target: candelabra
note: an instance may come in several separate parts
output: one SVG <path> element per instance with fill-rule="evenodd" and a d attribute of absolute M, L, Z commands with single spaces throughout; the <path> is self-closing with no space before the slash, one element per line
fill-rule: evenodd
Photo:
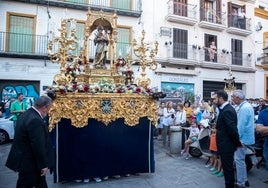
<path fill-rule="evenodd" d="M 88 63 L 84 55 L 85 50 L 83 48 L 84 44 L 82 43 L 85 41 L 80 41 L 80 47 L 81 47 L 80 51 L 80 55 L 76 57 L 75 58 L 74 53 L 78 46 L 78 42 L 76 36 L 76 20 L 74 19 L 63 19 L 61 22 L 61 28 L 57 30 L 61 33 L 59 37 L 54 37 L 54 33 L 51 31 L 49 35 L 48 50 L 48 55 L 53 63 L 56 63 L 61 64 L 60 70 L 60 74 L 55 75 L 54 80 L 56 83 L 61 84 L 66 84 L 70 83 L 75 80 L 74 79 L 74 75 L 77 70 L 80 70 L 80 66 L 83 66 L 88 64 Z M 70 29 L 67 29 L 68 23 L 70 23 Z"/>
<path fill-rule="evenodd" d="M 133 50 L 135 55 L 140 58 L 141 73 L 141 77 L 137 78 L 136 81 L 137 85 L 145 87 L 149 86 L 149 85 L 151 81 L 149 78 L 146 78 L 146 68 L 148 65 L 151 70 L 155 70 L 157 68 L 157 64 L 154 58 L 158 51 L 158 44 L 157 40 L 154 44 L 154 49 L 152 49 L 152 47 L 150 43 L 146 43 L 144 42 L 145 36 L 145 31 L 143 30 L 140 44 L 137 44 L 137 41 L 134 39 L 132 43 Z"/>

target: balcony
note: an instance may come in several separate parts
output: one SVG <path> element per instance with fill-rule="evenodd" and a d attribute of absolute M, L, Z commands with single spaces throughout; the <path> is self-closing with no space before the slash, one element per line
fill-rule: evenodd
<path fill-rule="evenodd" d="M 140 17 L 142 12 L 141 7 L 142 9 L 141 3 L 142 5 L 141 0 L 112 0 L 114 1 L 106 0 L 16 0 L 16 2 L 23 2 L 27 3 L 40 4 L 46 6 L 52 6 L 66 8 L 70 8 L 80 10 L 88 10 L 89 7 L 92 10 L 101 10 L 109 12 L 113 12 L 116 11 L 118 15 L 121 15 L 135 17 Z"/>
<path fill-rule="evenodd" d="M 5 57 L 20 57 L 38 59 L 42 59 L 47 58 L 47 48 L 48 40 L 47 36 L 41 35 L 34 35 L 24 34 L 12 33 L 0 32 L 0 56 Z"/>
<path fill-rule="evenodd" d="M 237 52 L 229 52 L 226 50 L 222 49 L 218 49 L 217 52 L 214 57 L 214 61 L 210 61 L 210 55 L 208 51 L 208 48 L 201 48 L 199 51 L 200 60 L 201 64 L 200 62 L 201 67 L 208 68 L 217 69 L 221 70 L 224 69 L 228 70 L 231 65 L 231 69 L 240 72 L 255 72 L 252 62 L 252 54 Z"/>
<path fill-rule="evenodd" d="M 257 61 L 260 63 L 256 64 L 256 67 L 259 67 L 265 69 L 263 70 L 268 70 L 268 47 L 264 47 L 266 48 L 263 48 L 263 53 L 261 54 L 260 55 L 257 59 Z"/>
<path fill-rule="evenodd" d="M 180 23 L 188 25 L 195 25 L 197 22 L 197 5 L 184 4 L 175 2 L 173 0 L 169 0 L 167 4 L 168 4 L 168 15 L 166 16 L 166 20 L 171 22 Z"/>
<path fill-rule="evenodd" d="M 48 59 L 48 53 L 47 49 L 48 45 L 48 37 L 44 35 L 34 35 L 24 34 L 12 33 L 0 32 L 0 57 L 16 57 L 20 58 L 41 59 Z M 125 59 L 127 50 L 130 44 L 128 43 L 117 43 L 117 57 L 120 51 L 122 55 L 122 57 L 124 57 Z M 93 60 L 95 55 L 95 48 L 94 43 L 91 39 L 89 42 L 89 49 L 91 49 L 89 56 L 90 60 Z M 72 52 L 72 55 L 78 56 L 79 54 L 79 49 L 77 49 Z M 56 43 L 55 45 L 55 49 L 54 47 L 53 52 L 57 51 L 59 47 Z M 109 61 L 109 56 L 108 59 Z"/>
<path fill-rule="evenodd" d="M 268 70 L 268 57 L 265 57 L 261 63 L 260 68 L 261 66 L 264 70 Z"/>
<path fill-rule="evenodd" d="M 158 62 L 162 64 L 163 66 L 176 67 L 195 67 L 198 63 L 198 55 L 194 49 L 193 51 L 192 45 L 183 44 L 181 43 L 177 43 L 173 44 L 171 43 L 170 45 L 166 46 L 167 54 L 167 56 L 165 57 L 158 57 L 156 58 Z"/>
<path fill-rule="evenodd" d="M 253 3 L 254 4 L 256 0 L 240 0 L 243 2 Z"/>
<path fill-rule="evenodd" d="M 218 31 L 222 31 L 226 29 L 226 24 L 225 26 L 226 21 L 226 17 L 225 15 L 221 13 L 217 13 L 217 12 L 213 10 L 202 9 L 200 10 L 201 14 L 200 23 L 198 25 L 203 28 L 210 29 Z"/>
<path fill-rule="evenodd" d="M 249 18 L 240 18 L 236 16 L 231 15 L 229 16 L 228 17 L 228 29 L 227 27 L 226 32 L 231 33 L 229 34 L 234 34 L 242 36 L 250 36 L 248 35 L 252 34 L 251 27 L 251 21 L 253 21 Z"/>
<path fill-rule="evenodd" d="M 224 69 L 228 70 L 231 64 L 232 69 L 241 72 L 251 72 L 255 70 L 252 63 L 252 54 L 244 53 L 230 52 L 226 50 L 220 49 L 216 50 L 216 54 L 214 56 L 214 60 L 210 62 L 209 48 L 196 45 L 189 45 L 180 43 L 176 43 L 171 45 L 167 46 L 167 58 L 159 58 L 158 60 L 162 65 L 167 66 L 186 67 L 195 67 L 200 65 L 202 68 L 215 69 L 221 70 Z"/>

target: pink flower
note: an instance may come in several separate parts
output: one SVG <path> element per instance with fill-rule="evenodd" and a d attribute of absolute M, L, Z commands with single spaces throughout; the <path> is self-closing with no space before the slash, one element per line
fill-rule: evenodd
<path fill-rule="evenodd" d="M 122 89 L 120 88 L 118 88 L 117 91 L 117 93 L 122 93 Z"/>
<path fill-rule="evenodd" d="M 136 90 L 137 93 L 140 93 L 141 92 L 141 88 L 137 87 Z"/>
<path fill-rule="evenodd" d="M 85 85 L 84 90 L 86 92 L 90 91 L 89 90 L 89 86 L 87 85 Z"/>
<path fill-rule="evenodd" d="M 71 67 L 67 67 L 67 71 L 69 72 L 73 70 L 72 69 Z"/>
<path fill-rule="evenodd" d="M 73 89 L 76 90 L 77 88 L 77 84 L 73 84 Z"/>
<path fill-rule="evenodd" d="M 65 92 L 65 90 L 63 89 L 59 89 L 60 94 L 64 94 Z"/>
<path fill-rule="evenodd" d="M 130 75 L 134 74 L 133 73 L 133 71 L 131 70 L 129 70 L 126 72 Z"/>

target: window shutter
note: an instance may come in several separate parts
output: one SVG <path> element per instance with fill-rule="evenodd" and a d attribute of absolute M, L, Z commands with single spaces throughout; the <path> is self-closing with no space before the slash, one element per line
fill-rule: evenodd
<path fill-rule="evenodd" d="M 205 19 L 205 0 L 201 0 L 200 3 L 200 21 L 206 20 Z"/>
<path fill-rule="evenodd" d="M 215 1 L 216 3 L 216 11 L 217 23 L 222 24 L 222 7 L 221 9 L 222 5 L 222 0 Z"/>
<path fill-rule="evenodd" d="M 131 3 L 131 0 L 123 0 L 125 1 L 119 0 L 112 0 L 112 7 L 115 8 L 129 10 L 131 6 L 130 7 Z"/>
<path fill-rule="evenodd" d="M 233 23 L 232 22 L 232 2 L 228 2 L 227 6 L 228 4 L 228 27 L 230 27 L 235 24 Z"/>
<path fill-rule="evenodd" d="M 183 30 L 174 28 L 173 31 L 173 57 L 176 58 L 180 58 L 187 59 L 188 55 L 188 32 L 187 30 Z"/>
<path fill-rule="evenodd" d="M 118 28 L 118 32 L 117 49 L 117 58 L 120 54 L 119 55 L 119 51 L 121 51 L 121 56 L 124 58 L 126 58 L 127 53 L 127 49 L 130 44 L 130 29 L 128 28 Z"/>
<path fill-rule="evenodd" d="M 8 51 L 11 52 L 31 53 L 33 52 L 34 46 L 34 18 L 32 17 L 18 16 L 14 15 L 10 15 L 9 20 L 9 24 Z"/>

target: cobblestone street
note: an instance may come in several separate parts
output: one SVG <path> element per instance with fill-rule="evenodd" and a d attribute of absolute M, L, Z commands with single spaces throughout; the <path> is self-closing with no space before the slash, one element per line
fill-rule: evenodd
<path fill-rule="evenodd" d="M 183 157 L 168 155 L 168 150 L 163 148 L 161 142 L 155 139 L 155 166 L 156 172 L 151 174 L 130 175 L 129 177 L 113 178 L 97 183 L 93 180 L 91 180 L 87 183 L 67 182 L 69 183 L 53 183 L 53 175 L 47 175 L 47 181 L 50 188 L 67 188 L 71 187 L 80 188 L 84 188 L 88 187 L 95 188 L 102 188 L 106 187 L 111 188 L 135 188 L 139 187 L 144 188 L 160 188 L 164 187 L 173 188 L 206 188 L 210 187 L 217 188 L 224 188 L 224 181 L 223 177 L 218 177 L 210 174 L 209 169 L 205 167 L 206 158 L 191 158 L 186 161 Z M 0 146 L 0 188 L 14 188 L 16 184 L 17 174 L 4 166 L 6 159 L 12 143 L 8 143 Z M 268 172 L 262 167 L 259 169 L 255 168 L 250 171 L 248 177 L 252 188 L 263 188 L 267 187 L 268 177 Z"/>

